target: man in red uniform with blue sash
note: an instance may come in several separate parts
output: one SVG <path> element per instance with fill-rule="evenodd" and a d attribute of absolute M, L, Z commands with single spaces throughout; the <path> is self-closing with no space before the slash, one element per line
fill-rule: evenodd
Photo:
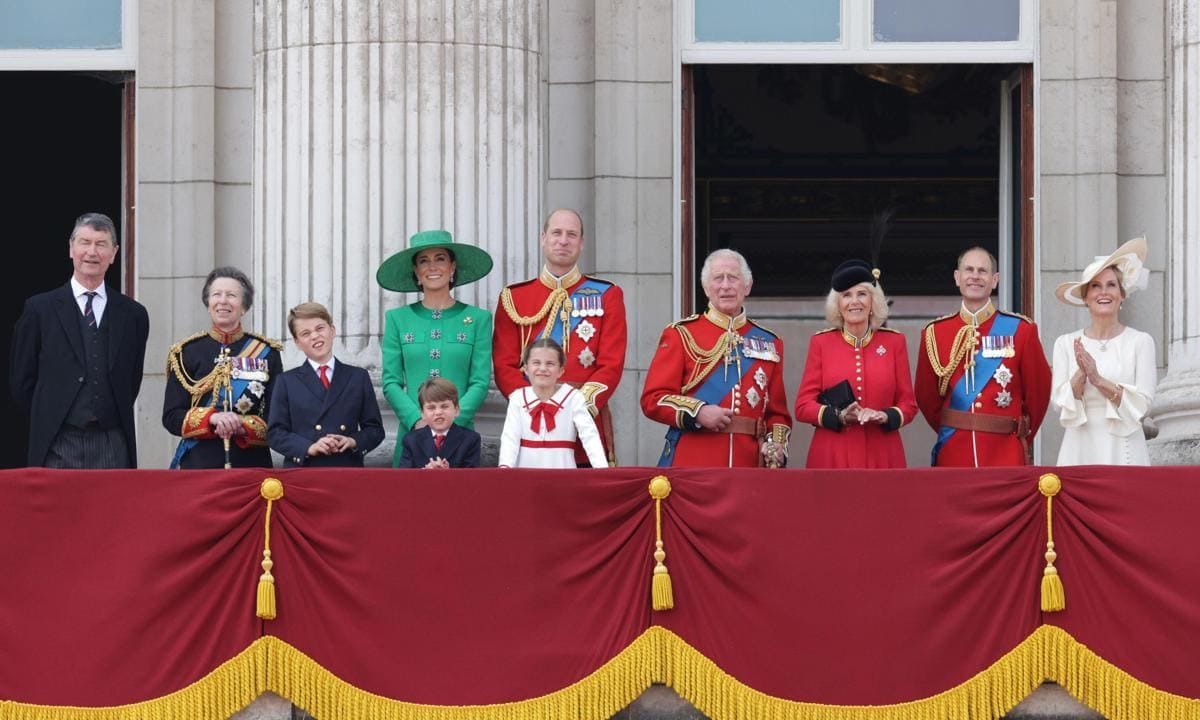
<path fill-rule="evenodd" d="M 497 387 L 505 397 L 529 384 L 521 368 L 521 356 L 530 342 L 542 337 L 552 337 L 563 349 L 567 359 L 562 381 L 578 388 L 596 422 L 610 464 L 616 463 L 611 416 L 607 406 L 620 381 L 624 367 L 627 333 L 623 294 L 620 288 L 611 282 L 583 275 L 576 266 L 585 240 L 582 220 L 575 210 L 559 209 L 547 216 L 540 241 L 545 263 L 538 278 L 508 286 L 501 292 L 494 322 L 492 359 Z M 581 445 L 576 446 L 576 460 L 582 466 L 589 466 Z"/>
<path fill-rule="evenodd" d="M 939 433 L 931 455 L 933 466 L 976 467 L 1024 465 L 1032 463 L 1030 444 L 1045 415 L 1049 401 L 1051 374 L 1035 323 L 1023 316 L 996 310 L 990 298 L 999 281 L 995 256 L 977 246 L 961 254 L 953 277 L 963 299 L 959 312 L 932 321 L 923 331 L 914 387 L 917 404 L 927 421 Z"/>
<path fill-rule="evenodd" d="M 733 250 L 719 249 L 708 256 L 701 273 L 701 282 L 710 304 L 706 312 L 670 324 L 661 335 L 660 344 L 649 367 L 640 402 L 645 416 L 669 426 L 659 466 L 780 467 L 786 463 L 791 424 L 783 378 L 783 342 L 773 333 L 747 319 L 742 302 L 752 286 L 752 275 L 743 257 Z"/>

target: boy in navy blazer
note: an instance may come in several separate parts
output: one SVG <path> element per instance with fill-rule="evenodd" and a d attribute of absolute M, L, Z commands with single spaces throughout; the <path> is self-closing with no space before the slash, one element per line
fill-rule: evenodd
<path fill-rule="evenodd" d="M 366 370 L 336 360 L 333 355 L 333 343 L 336 333 L 329 311 L 321 303 L 301 303 L 289 311 L 288 325 L 294 340 L 307 357 L 306 363 L 282 374 L 276 381 L 269 408 L 268 442 L 271 448 L 284 456 L 284 467 L 363 467 L 363 457 L 383 441 L 384 430 L 375 392 Z"/>
<path fill-rule="evenodd" d="M 481 442 L 479 433 L 453 423 L 459 412 L 459 397 L 455 384 L 441 377 L 427 379 L 418 389 L 418 401 L 421 407 L 422 424 L 406 434 L 402 440 L 402 453 L 395 467 L 434 469 L 479 467 Z"/>

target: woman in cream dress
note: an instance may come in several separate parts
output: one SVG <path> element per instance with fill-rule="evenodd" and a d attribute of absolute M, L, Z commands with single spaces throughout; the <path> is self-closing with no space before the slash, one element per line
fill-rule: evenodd
<path fill-rule="evenodd" d="M 1058 465 L 1106 464 L 1117 465 L 1150 465 L 1150 459 L 1141 421 L 1150 408 L 1156 385 L 1157 371 L 1153 339 L 1146 333 L 1122 324 L 1118 313 L 1126 296 L 1145 285 L 1146 242 L 1143 237 L 1128 242 L 1107 258 L 1100 258 L 1085 268 L 1080 281 L 1061 284 L 1055 293 L 1063 303 L 1088 309 L 1091 323 L 1085 328 L 1056 338 L 1053 357 L 1052 406 L 1057 409 L 1065 432 L 1058 458 Z"/>

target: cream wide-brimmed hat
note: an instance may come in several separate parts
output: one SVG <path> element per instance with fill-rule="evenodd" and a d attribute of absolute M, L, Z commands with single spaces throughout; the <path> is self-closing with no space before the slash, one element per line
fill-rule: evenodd
<path fill-rule="evenodd" d="M 1056 296 L 1063 303 L 1077 307 L 1085 307 L 1084 298 L 1088 284 L 1103 270 L 1110 267 L 1116 268 L 1122 276 L 1122 286 L 1127 296 L 1140 289 L 1144 289 L 1148 282 L 1149 273 L 1144 265 L 1147 252 L 1147 243 L 1145 237 L 1139 237 L 1125 243 L 1109 256 L 1099 256 L 1083 270 L 1080 281 L 1062 283 L 1056 289 Z"/>

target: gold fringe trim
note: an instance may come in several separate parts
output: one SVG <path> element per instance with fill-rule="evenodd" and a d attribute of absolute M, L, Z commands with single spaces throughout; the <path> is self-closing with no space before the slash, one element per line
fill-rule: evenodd
<path fill-rule="evenodd" d="M 60 707 L 0 702 L 0 720 L 182 720 L 227 718 L 268 690 L 289 699 L 318 719 L 367 718 L 378 720 L 606 720 L 637 698 L 652 682 L 665 683 L 714 720 L 851 720 L 992 720 L 1003 716 L 1047 679 L 1056 681 L 1081 702 L 1110 719 L 1135 718 L 1142 720 L 1200 720 L 1200 701 L 1157 690 L 1099 657 L 1062 629 L 1045 624 L 991 666 L 956 687 L 925 699 L 885 706 L 841 706 L 796 702 L 768 696 L 742 684 L 669 630 L 656 626 L 649 628 L 626 649 L 585 678 L 561 690 L 537 698 L 502 704 L 467 706 L 437 706 L 403 702 L 367 693 L 337 678 L 301 652 L 275 637 L 264 637 L 193 685 L 158 699 L 118 707 L 96 708 Z"/>

